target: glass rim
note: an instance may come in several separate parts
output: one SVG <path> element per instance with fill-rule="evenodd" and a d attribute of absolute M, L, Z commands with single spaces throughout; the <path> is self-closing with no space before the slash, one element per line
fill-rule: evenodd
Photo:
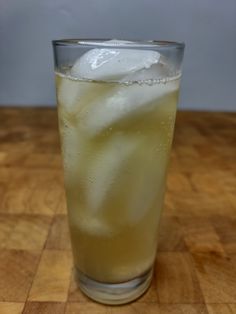
<path fill-rule="evenodd" d="M 104 48 L 118 48 L 116 47 L 123 48 L 146 48 L 151 49 L 149 48 L 156 49 L 172 49 L 170 48 L 182 49 L 186 46 L 184 42 L 169 41 L 163 40 L 135 40 L 107 39 L 99 39 L 101 38 L 95 39 L 79 39 L 73 38 L 71 39 L 64 39 L 52 40 L 52 42 L 53 46 L 57 46 L 78 47 L 88 47 L 95 48 L 93 47 Z M 110 41 L 113 40 L 113 42 Z"/>

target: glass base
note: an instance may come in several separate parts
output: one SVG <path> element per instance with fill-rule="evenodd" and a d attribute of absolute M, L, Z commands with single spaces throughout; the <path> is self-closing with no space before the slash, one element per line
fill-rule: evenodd
<path fill-rule="evenodd" d="M 82 292 L 92 299 L 100 303 L 113 305 L 124 304 L 132 301 L 136 299 L 142 295 L 148 288 L 150 284 L 152 279 L 153 269 L 151 269 L 144 274 L 134 279 L 129 281 L 116 284 L 106 283 L 102 283 L 94 280 L 88 277 L 76 269 L 75 274 L 77 282 Z"/>

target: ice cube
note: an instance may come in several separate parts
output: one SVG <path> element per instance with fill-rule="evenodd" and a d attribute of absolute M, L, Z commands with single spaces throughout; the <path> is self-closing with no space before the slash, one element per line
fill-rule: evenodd
<path fill-rule="evenodd" d="M 58 100 L 61 106 L 68 112 L 74 112 L 78 110 L 79 110 L 79 103 L 83 96 L 87 95 L 88 94 L 90 89 L 91 89 L 91 84 L 90 84 L 86 82 L 82 82 L 78 83 L 78 81 L 72 79 L 67 77 L 63 77 L 63 78 L 60 85 L 58 89 Z"/>
<path fill-rule="evenodd" d="M 101 218 L 95 217 L 87 213 L 83 215 L 80 215 L 78 221 L 77 220 L 78 226 L 77 224 L 78 227 L 81 231 L 90 235 L 99 236 L 110 236 L 114 234 L 115 230 L 114 228 L 113 228 L 106 222 Z"/>
<path fill-rule="evenodd" d="M 110 236 L 112 235 L 117 231 L 111 226 L 103 219 L 99 217 L 97 217 L 87 211 L 87 209 L 83 211 L 78 211 L 78 209 L 76 208 L 71 208 L 68 214 L 70 223 L 73 229 L 79 230 L 82 234 L 83 233 L 94 236 Z"/>
<path fill-rule="evenodd" d="M 92 49 L 87 52 L 78 59 L 71 70 L 71 75 L 77 78 L 82 78 L 94 80 L 118 80 L 130 74 L 143 69 L 147 69 L 154 64 L 158 63 L 160 56 L 159 52 L 148 50 L 124 49 L 115 47 L 113 48 L 108 48 Z M 114 44 L 118 47 L 126 42 L 113 40 L 106 43 L 110 43 Z"/>
<path fill-rule="evenodd" d="M 168 81 L 170 82 L 150 85 L 146 84 L 139 85 L 139 84 L 128 85 L 130 86 L 122 85 L 113 89 L 110 93 L 106 94 L 103 99 L 99 99 L 99 101 L 90 104 L 87 109 L 83 114 L 82 118 L 81 125 L 90 135 L 95 135 L 121 119 L 123 119 L 147 109 L 148 104 L 160 99 L 166 95 L 175 91 L 178 89 L 178 81 Z"/>
<path fill-rule="evenodd" d="M 150 81 L 150 82 L 154 82 L 161 79 L 165 80 L 176 75 L 173 70 L 171 64 L 167 62 L 166 58 L 160 55 L 159 62 L 152 65 L 148 68 L 144 68 L 137 71 L 129 74 L 122 78 L 120 81 L 125 83 L 130 82 L 135 82 L 144 83 Z"/>
<path fill-rule="evenodd" d="M 122 169 L 123 165 L 127 159 L 134 151 L 137 146 L 140 142 L 140 138 L 136 136 L 129 137 L 129 136 L 121 134 L 116 134 L 111 137 L 108 143 L 104 144 L 105 146 L 101 148 L 101 151 L 94 156 L 94 160 L 91 162 L 89 170 L 88 169 L 87 194 L 88 206 L 93 213 L 97 212 L 101 207 L 108 191 L 116 179 L 117 176 Z"/>

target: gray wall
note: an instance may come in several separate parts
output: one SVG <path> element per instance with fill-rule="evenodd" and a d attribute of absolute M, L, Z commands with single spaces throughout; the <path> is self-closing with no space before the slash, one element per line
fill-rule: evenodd
<path fill-rule="evenodd" d="M 186 42 L 186 47 L 181 97 L 181 107 L 185 108 L 219 110 L 236 110 L 236 0 L 140 0 L 0 0 L 0 104 L 7 105 L 50 105 L 55 103 L 53 76 L 53 65 L 51 43 L 52 39 L 79 37 L 97 37 L 151 39 L 164 39 L 182 41 Z"/>

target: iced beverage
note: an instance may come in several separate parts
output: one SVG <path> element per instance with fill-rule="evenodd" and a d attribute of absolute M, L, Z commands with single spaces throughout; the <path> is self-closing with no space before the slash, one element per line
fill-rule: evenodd
<path fill-rule="evenodd" d="M 118 41 L 114 47 L 90 49 L 81 56 L 71 65 L 56 71 L 56 81 L 60 134 L 64 165 L 66 195 L 74 261 L 82 290 L 93 298 L 106 303 L 121 303 L 129 301 L 143 292 L 149 284 L 157 247 L 159 222 L 162 210 L 167 168 L 173 134 L 179 86 L 180 74 L 173 70 L 173 65 L 157 51 L 132 49 L 121 49 Z M 145 284 L 141 285 L 138 293 L 133 294 L 128 291 L 126 296 L 120 299 L 118 294 L 112 299 L 104 297 L 109 288 L 117 286 L 124 287 L 126 283 L 137 281 L 141 278 L 145 278 Z M 92 288 L 97 283 L 98 287 L 91 292 Z"/>

